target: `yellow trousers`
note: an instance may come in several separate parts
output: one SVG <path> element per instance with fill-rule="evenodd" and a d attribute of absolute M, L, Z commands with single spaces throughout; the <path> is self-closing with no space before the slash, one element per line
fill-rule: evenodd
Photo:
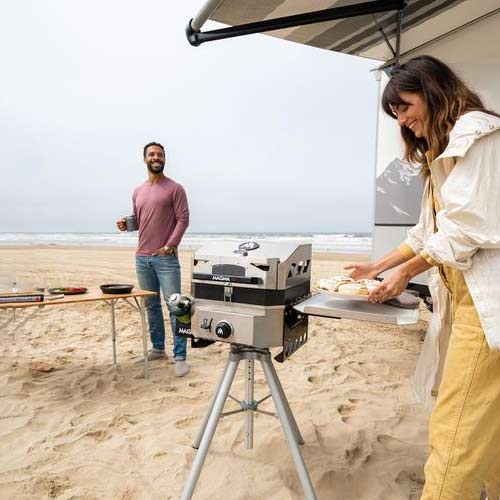
<path fill-rule="evenodd" d="M 489 500 L 496 500 L 499 493 L 500 475 L 500 351 L 489 349 L 473 302 L 461 273 L 449 268 L 442 268 L 442 275 L 451 292 L 453 303 L 453 325 L 441 383 L 435 407 L 430 418 L 430 455 L 425 466 L 425 485 L 421 500 L 479 500 L 482 487 L 486 484 Z"/>

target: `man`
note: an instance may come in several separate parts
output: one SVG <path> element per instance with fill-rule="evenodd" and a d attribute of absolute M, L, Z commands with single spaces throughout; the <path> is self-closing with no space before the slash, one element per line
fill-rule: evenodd
<path fill-rule="evenodd" d="M 180 293 L 181 285 L 180 269 L 177 252 L 177 248 L 189 223 L 189 209 L 186 195 L 182 186 L 164 175 L 165 153 L 163 146 L 155 141 L 144 146 L 143 155 L 148 173 L 148 180 L 133 191 L 133 212 L 137 219 L 139 231 L 139 238 L 136 256 L 136 270 L 140 288 L 157 292 L 157 296 L 146 299 L 146 307 L 152 342 L 152 349 L 148 356 L 148 360 L 166 359 L 164 319 L 161 306 L 160 289 L 166 301 L 172 293 Z M 175 317 L 170 313 L 170 320 L 174 341 L 175 376 L 182 377 L 190 371 L 186 361 L 186 339 L 175 335 Z M 117 220 L 117 226 L 120 231 L 126 231 L 125 219 Z"/>

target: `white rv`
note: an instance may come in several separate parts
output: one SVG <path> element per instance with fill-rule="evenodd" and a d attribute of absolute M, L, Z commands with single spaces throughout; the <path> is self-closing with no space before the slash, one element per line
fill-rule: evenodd
<path fill-rule="evenodd" d="M 203 5 L 198 13 L 189 23 L 187 29 L 188 40 L 194 45 L 216 40 L 264 32 L 276 37 L 325 49 L 380 60 L 380 65 L 374 67 L 374 84 L 378 84 L 380 95 L 388 79 L 386 72 L 398 61 L 402 62 L 419 54 L 429 54 L 441 59 L 458 71 L 469 85 L 480 93 L 489 109 L 500 111 L 500 0 L 371 0 L 362 2 L 355 0 L 210 0 Z M 377 149 L 374 170 L 376 174 L 375 218 L 373 232 L 373 257 L 376 258 L 398 245 L 405 237 L 407 229 L 416 223 L 419 215 L 422 185 L 416 169 L 401 162 L 402 146 L 398 124 L 380 109 L 377 130 Z M 203 26 L 208 19 L 227 24 L 227 28 L 203 32 Z M 426 295 L 426 288 L 423 276 L 417 276 L 412 285 Z"/>

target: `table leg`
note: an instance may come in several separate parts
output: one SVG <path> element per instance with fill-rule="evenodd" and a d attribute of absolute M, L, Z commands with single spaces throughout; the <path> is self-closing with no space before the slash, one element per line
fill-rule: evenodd
<path fill-rule="evenodd" d="M 13 353 L 16 358 L 17 356 L 17 348 L 15 332 L 16 332 L 16 310 L 14 307 L 12 310 L 13 315 L 12 318 L 12 337 Z"/>
<path fill-rule="evenodd" d="M 4 346 L 3 339 L 0 343 L 0 353 L 3 353 L 4 350 L 7 355 L 9 347 L 8 345 L 10 341 L 9 338 L 12 334 L 12 351 L 15 357 L 17 354 L 15 336 L 15 323 L 16 317 L 15 308 L 9 309 L 11 308 L 6 308 L 1 311 L 5 311 L 5 315 L 6 321 L 0 325 L 0 328 L 4 328 L 6 341 Z M 9 318 L 12 312 L 11 320 Z M 4 317 L 2 314 L 2 320 Z"/>
<path fill-rule="evenodd" d="M 145 314 L 145 298 L 140 296 L 139 309 L 141 318 L 141 322 L 143 342 L 144 367 L 144 375 L 147 380 L 149 377 L 148 354 L 147 349 L 147 332 Z"/>
<path fill-rule="evenodd" d="M 116 334 L 115 313 L 115 304 L 116 300 L 111 300 L 110 308 L 111 310 L 111 329 L 112 337 L 113 359 L 113 365 L 116 365 Z"/>

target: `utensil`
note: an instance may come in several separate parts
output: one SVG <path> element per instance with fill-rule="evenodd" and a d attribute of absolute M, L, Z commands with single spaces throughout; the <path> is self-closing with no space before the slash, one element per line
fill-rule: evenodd
<path fill-rule="evenodd" d="M 134 285 L 128 284 L 107 284 L 99 286 L 103 294 L 127 294 L 131 292 L 134 287 Z"/>
<path fill-rule="evenodd" d="M 56 300 L 64 298 L 64 294 L 53 294 L 55 295 L 50 294 L 48 295 L 44 295 L 44 300 L 49 301 Z"/>
<path fill-rule="evenodd" d="M 83 294 L 87 292 L 87 288 L 83 287 L 51 287 L 53 288 L 48 288 L 48 292 L 55 295 L 59 294 L 70 295 L 76 295 Z"/>

